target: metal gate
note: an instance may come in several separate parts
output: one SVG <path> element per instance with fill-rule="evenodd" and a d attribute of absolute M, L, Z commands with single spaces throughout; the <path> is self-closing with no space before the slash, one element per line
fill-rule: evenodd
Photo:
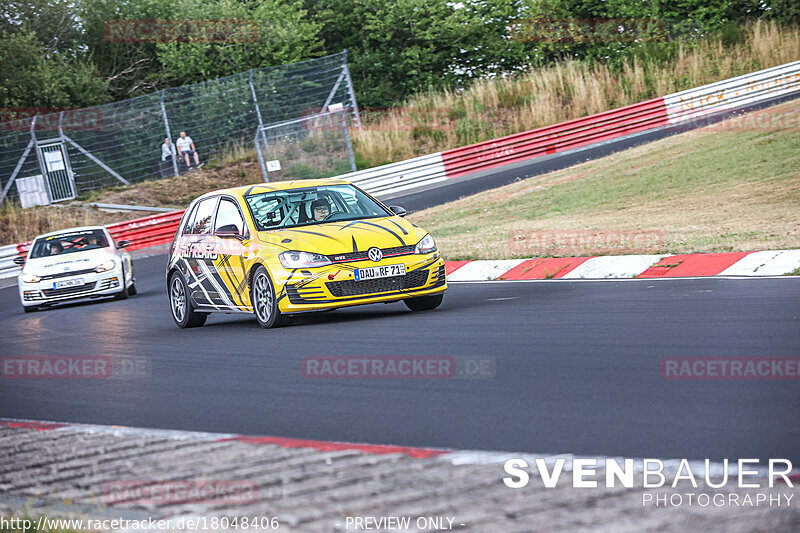
<path fill-rule="evenodd" d="M 65 143 L 61 140 L 37 142 L 37 154 L 42 174 L 45 178 L 50 203 L 73 199 L 77 196 L 73 172 L 70 165 Z"/>

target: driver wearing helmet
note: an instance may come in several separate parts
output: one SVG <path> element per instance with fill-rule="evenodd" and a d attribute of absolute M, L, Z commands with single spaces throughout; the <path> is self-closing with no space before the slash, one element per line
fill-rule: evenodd
<path fill-rule="evenodd" d="M 319 222 L 323 221 L 329 216 L 330 212 L 330 205 L 328 200 L 324 198 L 320 198 L 311 202 L 311 208 L 312 212 L 313 220 Z"/>

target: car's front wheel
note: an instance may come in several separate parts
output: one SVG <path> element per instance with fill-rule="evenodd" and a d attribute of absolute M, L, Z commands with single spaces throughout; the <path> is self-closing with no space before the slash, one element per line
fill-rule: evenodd
<path fill-rule="evenodd" d="M 260 325 L 265 328 L 279 327 L 287 325 L 290 321 L 290 317 L 280 312 L 275 291 L 273 285 L 266 268 L 260 265 L 254 274 L 251 286 L 251 301 L 253 305 L 255 315 Z"/>
<path fill-rule="evenodd" d="M 178 272 L 174 272 L 170 277 L 169 286 L 169 297 L 171 312 L 176 325 L 182 328 L 198 327 L 204 325 L 209 314 L 196 312 L 190 300 L 188 287 L 184 279 Z"/>
<path fill-rule="evenodd" d="M 38 311 L 39 307 L 37 306 L 23 306 L 24 312 L 27 313 Z"/>
<path fill-rule="evenodd" d="M 442 302 L 444 292 L 436 295 L 417 297 L 404 300 L 405 305 L 412 311 L 418 311 L 431 310 L 437 308 Z"/>
<path fill-rule="evenodd" d="M 122 289 L 115 295 L 115 299 L 119 300 L 123 300 L 128 299 L 130 293 L 126 285 L 126 279 L 124 266 L 123 264 L 122 271 L 122 282 L 121 280 Z"/>

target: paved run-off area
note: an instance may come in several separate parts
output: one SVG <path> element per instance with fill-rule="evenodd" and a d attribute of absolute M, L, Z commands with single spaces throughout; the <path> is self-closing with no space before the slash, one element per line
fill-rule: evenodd
<path fill-rule="evenodd" d="M 0 469 L 0 516 L 63 517 L 140 520 L 170 518 L 173 530 L 185 519 L 205 516 L 208 528 L 213 517 L 277 518 L 278 531 L 321 532 L 356 530 L 357 520 L 409 517 L 408 531 L 435 530 L 435 524 L 461 531 L 488 532 L 575 531 L 738 531 L 791 532 L 800 529 L 800 490 L 778 479 L 772 489 L 762 477 L 760 489 L 736 489 L 734 475 L 723 489 L 712 489 L 702 483 L 702 474 L 695 474 L 700 484 L 697 489 L 684 480 L 674 489 L 668 487 L 675 474 L 668 474 L 666 487 L 645 489 L 638 474 L 633 488 L 571 488 L 572 476 L 566 469 L 556 488 L 546 488 L 532 466 L 529 485 L 519 489 L 505 487 L 501 455 L 458 452 L 439 454 L 418 450 L 423 457 L 412 457 L 405 453 L 374 453 L 334 446 L 295 447 L 247 442 L 230 435 L 106 427 L 16 423 L 7 421 L 0 425 L 0 453 L 5 457 Z M 142 503 L 125 502 L 108 487 L 134 481 L 156 487 L 166 481 L 201 482 L 239 481 L 254 488 L 247 498 L 203 503 L 179 503 L 166 498 Z M 688 504 L 688 494 L 709 494 L 721 506 Z M 773 504 L 748 505 L 748 493 L 754 503 L 760 494 L 773 498 Z M 655 505 L 656 496 L 675 502 L 681 494 L 682 506 Z M 596 478 L 603 485 L 604 474 L 599 469 Z M 643 505 L 644 495 L 653 495 L 652 501 Z M 384 531 L 401 530 L 377 527 Z"/>

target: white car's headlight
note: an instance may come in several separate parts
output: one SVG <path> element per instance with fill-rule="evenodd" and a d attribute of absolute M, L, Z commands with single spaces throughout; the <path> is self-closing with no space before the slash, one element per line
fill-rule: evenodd
<path fill-rule="evenodd" d="M 23 273 L 21 276 L 22 281 L 26 283 L 34 283 L 39 282 L 41 278 L 38 276 L 34 274 L 27 273 Z"/>
<path fill-rule="evenodd" d="M 315 253 L 296 251 L 288 251 L 279 254 L 279 259 L 282 265 L 287 269 L 306 268 L 323 266 L 331 264 L 330 259 L 324 255 Z"/>
<path fill-rule="evenodd" d="M 436 250 L 436 245 L 434 240 L 430 234 L 428 234 L 415 246 L 415 254 L 425 254 L 433 252 Z"/>
<path fill-rule="evenodd" d="M 116 264 L 115 260 L 112 259 L 105 262 L 95 268 L 95 271 L 99 273 L 101 272 L 105 272 L 111 270 L 115 268 Z"/>

